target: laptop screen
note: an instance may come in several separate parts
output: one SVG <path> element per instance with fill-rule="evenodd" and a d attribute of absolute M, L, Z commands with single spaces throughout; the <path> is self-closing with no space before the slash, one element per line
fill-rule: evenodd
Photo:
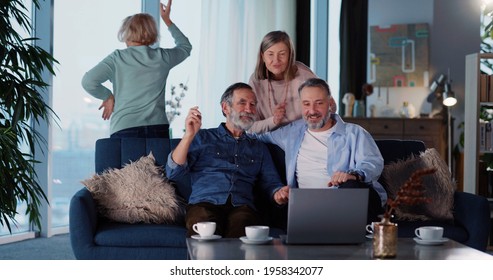
<path fill-rule="evenodd" d="M 360 243 L 365 241 L 365 229 L 367 218 L 369 189 L 302 189 L 292 188 L 290 194 L 288 208 L 288 225 L 286 242 L 292 244 L 341 244 Z"/>

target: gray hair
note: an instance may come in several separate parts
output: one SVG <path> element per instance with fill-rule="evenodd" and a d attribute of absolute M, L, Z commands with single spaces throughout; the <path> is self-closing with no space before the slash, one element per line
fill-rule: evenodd
<path fill-rule="evenodd" d="M 306 87 L 317 87 L 323 89 L 327 94 L 330 99 L 331 95 L 330 89 L 326 81 L 323 80 L 319 78 L 311 78 L 307 80 L 299 86 L 298 91 L 299 95 L 301 95 L 301 91 Z"/>
<path fill-rule="evenodd" d="M 235 90 L 242 89 L 248 89 L 253 91 L 252 87 L 251 86 L 247 84 L 242 82 L 238 82 L 229 86 L 222 95 L 221 97 L 220 104 L 226 103 L 230 106 L 234 105 L 232 103 L 232 101 L 233 95 Z M 225 116 L 226 116 L 224 112 L 222 112 L 224 117 Z"/>

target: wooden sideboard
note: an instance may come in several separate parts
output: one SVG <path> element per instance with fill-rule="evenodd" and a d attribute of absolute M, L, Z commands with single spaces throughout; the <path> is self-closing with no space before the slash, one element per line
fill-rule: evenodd
<path fill-rule="evenodd" d="M 372 135 L 374 139 L 403 139 L 420 140 L 424 142 L 427 148 L 435 148 L 446 162 L 447 158 L 447 121 L 441 118 L 358 118 L 344 117 L 344 121 L 351 123 L 355 123 L 363 127 Z"/>

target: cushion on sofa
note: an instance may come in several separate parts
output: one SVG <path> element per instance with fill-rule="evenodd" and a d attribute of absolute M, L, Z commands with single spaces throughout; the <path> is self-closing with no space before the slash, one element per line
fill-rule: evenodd
<path fill-rule="evenodd" d="M 101 174 L 96 174 L 82 182 L 91 193 L 97 203 L 99 211 L 101 215 L 114 221 L 129 223 L 171 223 L 182 217 L 184 210 L 182 200 L 177 196 L 173 187 L 164 176 L 164 172 L 162 167 L 156 165 L 152 152 L 148 156 L 144 156 L 135 162 L 131 162 L 120 169 L 109 169 Z"/>
<path fill-rule="evenodd" d="M 431 199 L 431 203 L 423 203 L 410 206 L 399 206 L 396 210 L 395 214 L 397 219 L 414 221 L 417 220 L 439 220 L 453 222 L 453 211 L 455 185 L 451 178 L 450 172 L 446 164 L 434 148 L 430 148 L 419 154 L 419 156 L 412 155 L 407 159 L 394 162 L 385 166 L 382 175 L 383 180 L 390 198 L 394 198 L 400 188 L 412 174 L 416 170 L 434 167 L 438 170 L 434 173 L 422 177 L 425 195 Z"/>

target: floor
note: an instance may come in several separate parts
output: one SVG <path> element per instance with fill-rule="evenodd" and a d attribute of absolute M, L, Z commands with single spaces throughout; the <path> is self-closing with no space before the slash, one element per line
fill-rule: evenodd
<path fill-rule="evenodd" d="M 58 235 L 48 238 L 36 238 L 12 243 L 0 245 L 0 260 L 75 260 L 71 247 L 69 234 L 61 234 L 63 235 Z"/>

